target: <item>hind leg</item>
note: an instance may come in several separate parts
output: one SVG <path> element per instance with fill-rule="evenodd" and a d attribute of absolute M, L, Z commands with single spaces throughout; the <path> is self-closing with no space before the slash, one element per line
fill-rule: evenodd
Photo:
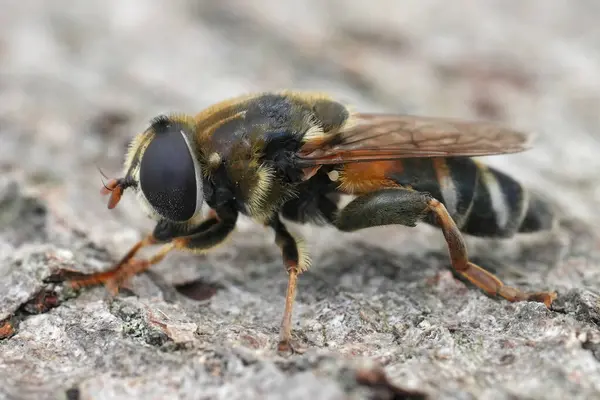
<path fill-rule="evenodd" d="M 526 293 L 518 289 L 504 285 L 498 278 L 491 273 L 469 261 L 465 243 L 463 237 L 455 223 L 441 202 L 424 193 L 400 188 L 386 189 L 360 196 L 354 200 L 338 213 L 333 224 L 342 231 L 354 231 L 365 228 L 385 225 L 398 224 L 412 227 L 429 215 L 433 215 L 438 225 L 442 229 L 447 245 L 453 269 L 472 283 L 490 295 L 495 296 L 500 296 L 511 302 L 522 301 L 531 301 L 542 302 L 549 308 L 557 294 L 553 292 L 544 292 Z"/>

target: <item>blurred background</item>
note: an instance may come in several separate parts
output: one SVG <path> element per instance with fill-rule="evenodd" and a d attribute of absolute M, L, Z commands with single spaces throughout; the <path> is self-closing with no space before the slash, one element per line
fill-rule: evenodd
<path fill-rule="evenodd" d="M 382 0 L 376 1 L 342 0 L 287 2 L 272 0 L 231 0 L 209 1 L 177 0 L 0 0 L 0 226 L 14 231 L 2 233 L 2 240 L 14 245 L 47 240 L 71 250 L 85 268 L 105 268 L 154 225 L 138 209 L 133 196 L 126 196 L 114 211 L 106 210 L 106 199 L 98 195 L 102 184 L 98 166 L 110 177 L 120 175 L 126 145 L 156 114 L 174 112 L 195 113 L 215 102 L 248 92 L 283 89 L 323 90 L 361 110 L 491 120 L 538 133 L 535 149 L 518 155 L 488 157 L 485 161 L 512 175 L 556 204 L 567 219 L 584 221 L 598 232 L 600 195 L 600 2 L 596 0 Z M 175 269 L 171 262 L 156 266 L 172 283 L 205 274 L 219 280 L 228 274 L 245 293 L 223 291 L 214 312 L 229 315 L 244 297 L 243 319 L 271 340 L 281 314 L 285 280 L 272 235 L 249 235 L 266 231 L 242 219 L 234 245 L 218 248 L 220 262 L 202 271 L 194 261 Z M 419 258 L 420 252 L 434 249 L 445 257 L 445 245 L 439 231 L 425 226 L 409 230 L 395 228 L 356 234 L 379 245 L 419 257 L 393 260 L 409 268 L 423 262 L 441 265 L 446 258 Z M 322 315 L 312 299 L 343 286 L 361 292 L 354 269 L 338 274 L 335 260 L 321 277 L 329 282 L 319 287 L 318 278 L 302 278 L 300 285 L 319 294 L 299 294 L 299 308 Z M 550 278 L 535 280 L 536 290 L 553 285 L 598 287 L 599 269 L 564 263 L 552 270 Z M 2 208 L 9 197 L 7 178 L 21 180 L 21 190 L 41 201 L 48 214 L 47 231 L 39 229 L 36 207 L 20 214 Z M 407 278 L 398 285 L 393 279 L 381 280 L 403 300 L 409 286 L 416 301 L 427 301 L 415 285 L 434 273 L 433 267 L 415 278 Z M 404 353 L 398 352 L 397 374 L 416 387 L 421 384 L 420 372 L 437 386 L 437 377 L 403 363 Z M 333 245 L 344 246 L 331 231 L 324 241 L 309 235 L 317 263 Z M 464 303 L 433 299 L 435 314 L 454 319 Z M 467 312 L 471 307 L 487 308 L 478 293 L 470 292 L 473 299 L 462 318 L 481 318 L 485 327 L 488 313 Z M 248 280 L 239 267 L 262 265 L 273 263 L 268 276 L 259 271 Z M 481 371 L 476 361 L 458 362 L 457 370 L 445 366 L 445 377 L 453 376 L 465 365 Z M 535 250 L 527 258 L 542 264 L 556 256 Z M 366 341 L 364 353 L 388 357 L 386 348 L 366 348 L 375 342 Z M 592 363 L 582 362 L 581 376 L 591 378 Z M 521 387 L 538 394 L 535 381 L 525 381 Z M 490 372 L 479 381 L 483 388 L 497 374 Z M 229 270 L 223 264 L 224 257 L 237 260 Z M 467 345 L 463 355 L 480 359 Z M 575 242 L 579 237 L 569 231 L 565 240 Z M 532 354 L 531 368 L 543 368 Z M 348 303 L 340 293 L 337 309 Z M 374 282 L 371 295 L 384 291 Z M 409 309 L 416 313 L 425 308 L 422 303 Z M 353 344 L 340 333 L 338 343 Z M 264 245 L 253 253 L 248 250 L 256 243 Z M 507 373 L 520 373 L 520 369 L 507 366 Z M 413 361 L 428 363 L 429 354 Z M 245 248 L 240 262 L 235 249 Z M 256 308 L 267 311 L 255 320 Z M 318 338 L 320 328 L 306 331 Z M 483 331 L 477 340 L 486 340 L 489 332 Z M 350 251 L 345 261 L 357 259 Z M 266 249 L 271 252 L 268 261 L 262 252 Z M 0 252 L 13 251 L 4 244 Z M 187 260 L 181 254 L 170 259 Z M 508 378 L 504 389 L 512 387 Z M 486 241 L 482 248 L 492 250 Z"/>
<path fill-rule="evenodd" d="M 340 0 L 289 2 L 271 0 L 235 1 L 152 0 L 22 1 L 3 0 L 0 15 L 0 158 L 4 168 L 18 168 L 37 173 L 38 179 L 68 184 L 61 201 L 73 202 L 71 211 L 84 223 L 85 215 L 105 200 L 89 196 L 90 203 L 78 201 L 100 185 L 96 164 L 111 176 L 119 171 L 125 144 L 158 113 L 176 111 L 194 113 L 216 101 L 247 92 L 286 88 L 327 91 L 361 109 L 496 120 L 515 127 L 539 132 L 536 150 L 520 155 L 487 159 L 557 200 L 573 214 L 598 220 L 594 210 L 600 198 L 597 173 L 600 169 L 599 147 L 600 107 L 600 31 L 596 27 L 600 4 L 595 0 L 457 1 L 426 0 L 365 2 Z"/>
<path fill-rule="evenodd" d="M 600 222 L 596 208 L 600 201 L 600 113 L 600 30 L 595 28 L 600 4 L 595 0 L 553 1 L 456 0 L 450 5 L 442 0 L 386 1 L 371 2 L 339 0 L 294 2 L 225 0 L 217 1 L 170 0 L 3 1 L 0 16 L 0 167 L 27 180 L 27 187 L 47 202 L 52 215 L 71 229 L 76 229 L 120 255 L 151 225 L 130 195 L 113 212 L 106 211 L 106 199 L 97 194 L 102 185 L 99 167 L 110 177 L 119 175 L 126 145 L 157 113 L 174 112 L 196 113 L 212 103 L 243 93 L 287 88 L 326 91 L 361 110 L 492 120 L 537 133 L 536 148 L 518 155 L 487 157 L 485 161 L 511 174 L 561 207 L 564 213 L 592 222 Z M 425 228 L 438 247 L 443 246 L 440 235 Z M 253 226 L 242 220 L 239 229 L 252 231 Z"/>
<path fill-rule="evenodd" d="M 126 196 L 115 211 L 106 210 L 106 199 L 98 195 L 102 184 L 99 167 L 110 177 L 120 176 L 126 145 L 156 114 L 172 112 L 195 113 L 215 102 L 249 92 L 283 89 L 326 91 L 361 110 L 492 120 L 538 134 L 534 149 L 522 154 L 488 157 L 485 161 L 512 175 L 559 206 L 562 213 L 592 224 L 599 224 L 600 172 L 600 30 L 595 28 L 600 4 L 595 0 L 552 1 L 457 0 L 450 5 L 442 0 L 380 1 L 374 3 L 340 0 L 289 2 L 271 0 L 237 1 L 149 0 L 107 1 L 30 0 L 22 2 L 3 0 L 0 15 L 0 169 L 22 180 L 24 188 L 43 201 L 54 221 L 53 232 L 65 231 L 64 243 L 70 243 L 72 231 L 79 232 L 117 257 L 154 225 L 140 211 L 133 196 Z M 399 234 L 406 246 L 445 248 L 440 233 L 426 226 L 406 236 L 395 228 L 356 235 L 397 250 Z M 242 218 L 236 238 L 241 244 L 272 243 L 271 235 Z M 317 239 L 308 226 L 304 228 L 317 254 L 333 242 Z M 327 229 L 319 233 L 333 239 L 337 233 Z M 226 246 L 216 251 L 235 254 L 236 250 Z M 32 233 L 28 239 L 45 239 Z"/>

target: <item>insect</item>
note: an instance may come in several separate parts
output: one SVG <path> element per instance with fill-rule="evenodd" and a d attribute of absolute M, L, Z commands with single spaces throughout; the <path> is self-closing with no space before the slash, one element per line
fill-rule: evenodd
<path fill-rule="evenodd" d="M 108 208 L 114 208 L 127 188 L 134 190 L 141 205 L 156 222 L 154 230 L 140 241 L 109 271 L 92 274 L 69 273 L 64 276 L 74 288 L 103 284 L 115 295 L 132 275 L 142 272 L 174 250 L 204 252 L 224 242 L 234 229 L 239 215 L 244 214 L 274 231 L 289 278 L 278 347 L 280 351 L 295 351 L 291 339 L 291 322 L 298 275 L 307 270 L 311 262 L 301 239 L 288 231 L 284 220 L 333 226 L 345 232 L 392 224 L 414 227 L 421 221 L 440 228 L 445 238 L 452 268 L 483 291 L 510 301 L 542 301 L 548 308 L 556 297 L 554 292 L 526 293 L 517 288 L 506 286 L 494 275 L 469 260 L 463 234 L 484 237 L 510 237 L 516 234 L 549 229 L 553 219 L 547 205 L 527 192 L 516 180 L 477 161 L 471 157 L 520 152 L 530 147 L 530 135 L 483 122 L 470 122 L 440 118 L 404 115 L 360 113 L 321 93 L 284 91 L 255 94 L 230 99 L 214 105 L 195 115 L 165 115 L 154 118 L 148 128 L 133 139 L 125 160 L 123 177 L 110 180 L 102 191 L 109 196 Z M 140 248 L 163 244 L 153 257 L 144 260 L 133 258 Z M 211 208 L 207 217 L 201 212 L 204 202 Z M 340 198 L 349 196 L 353 199 L 343 207 Z"/>

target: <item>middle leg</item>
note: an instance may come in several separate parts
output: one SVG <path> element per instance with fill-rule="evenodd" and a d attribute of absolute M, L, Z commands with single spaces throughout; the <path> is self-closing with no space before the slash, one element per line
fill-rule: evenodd
<path fill-rule="evenodd" d="M 279 216 L 275 216 L 268 224 L 275 232 L 275 242 L 280 247 L 284 264 L 288 273 L 288 282 L 286 296 L 285 307 L 280 329 L 280 339 L 278 345 L 278 352 L 301 352 L 291 344 L 291 325 L 293 306 L 296 294 L 297 278 L 299 274 L 307 270 L 310 266 L 310 260 L 307 254 L 304 250 L 304 246 L 301 240 L 295 237 L 289 232 Z"/>

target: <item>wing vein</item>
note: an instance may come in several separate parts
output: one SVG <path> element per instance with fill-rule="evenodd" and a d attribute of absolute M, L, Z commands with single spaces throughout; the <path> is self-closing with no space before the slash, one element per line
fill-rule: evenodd
<path fill-rule="evenodd" d="M 384 114 L 360 114 L 354 114 L 355 124 L 339 131 L 327 138 L 318 137 L 319 142 L 308 140 L 296 155 L 300 164 L 315 166 L 325 164 L 384 160 L 417 157 L 467 157 L 514 153 L 528 149 L 532 135 L 486 122 L 465 121 L 442 118 Z"/>

